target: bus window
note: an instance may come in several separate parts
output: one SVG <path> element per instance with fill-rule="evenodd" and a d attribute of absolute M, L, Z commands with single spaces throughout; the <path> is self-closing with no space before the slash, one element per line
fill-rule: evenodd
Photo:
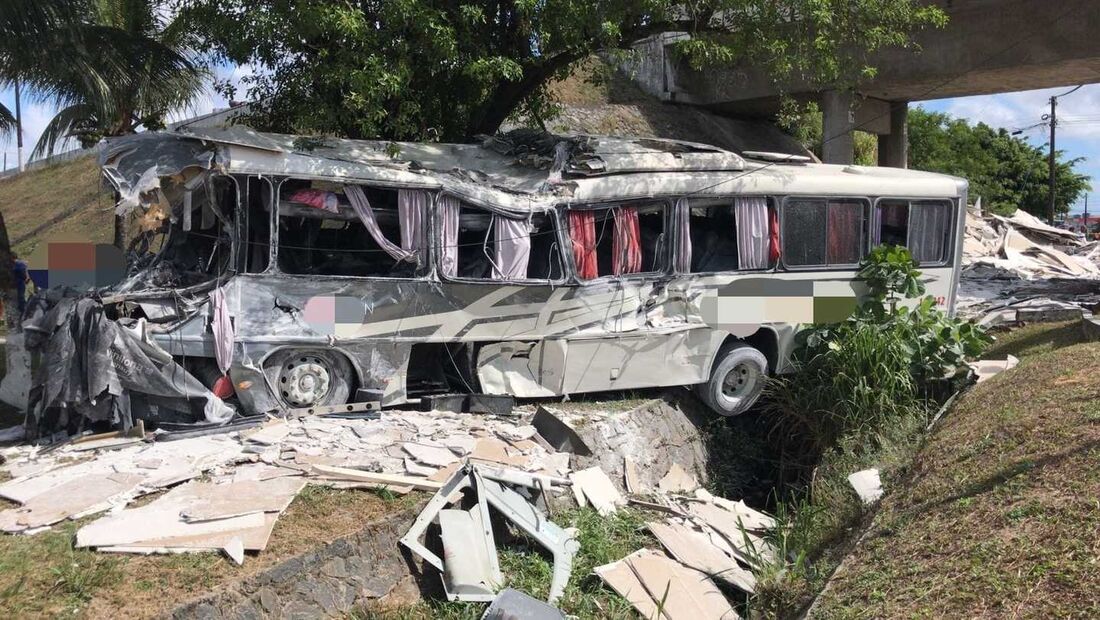
<path fill-rule="evenodd" d="M 637 204 L 628 203 L 610 207 L 591 209 L 571 209 L 567 212 L 572 249 L 578 276 L 584 281 L 601 277 L 658 272 L 665 270 L 666 238 L 664 233 L 666 204 L 662 203 Z"/>
<path fill-rule="evenodd" d="M 778 257 L 778 233 L 774 205 L 770 199 L 763 197 L 738 197 L 715 199 L 693 199 L 689 201 L 690 216 L 691 262 L 690 273 L 698 273 L 763 269 L 773 266 Z"/>
<path fill-rule="evenodd" d="M 440 219 L 444 221 L 440 237 L 444 246 L 442 271 L 444 275 L 470 279 L 522 281 L 527 280 L 561 280 L 564 276 L 563 262 L 552 213 L 535 212 L 526 217 L 511 217 L 464 203 L 448 196 L 441 199 Z M 457 235 L 450 244 L 447 237 L 455 228 L 446 224 L 448 213 L 457 211 Z M 446 250 L 450 246 L 457 262 L 454 268 L 450 268 Z"/>
<path fill-rule="evenodd" d="M 783 207 L 783 248 L 784 262 L 790 266 L 852 266 L 857 264 L 862 256 L 863 220 L 864 201 L 855 199 L 789 199 Z"/>
<path fill-rule="evenodd" d="M 907 247 L 914 259 L 920 264 L 939 263 L 946 260 L 951 218 L 950 204 L 942 201 L 914 201 L 887 199 L 879 202 L 876 206 L 872 228 L 872 241 L 874 245 L 889 244 Z"/>
<path fill-rule="evenodd" d="M 277 263 L 283 273 L 294 274 L 382 277 L 414 277 L 423 273 L 422 245 L 423 229 L 421 224 L 430 196 L 421 190 L 394 190 L 363 186 L 288 179 L 282 183 L 279 192 L 279 225 Z"/>

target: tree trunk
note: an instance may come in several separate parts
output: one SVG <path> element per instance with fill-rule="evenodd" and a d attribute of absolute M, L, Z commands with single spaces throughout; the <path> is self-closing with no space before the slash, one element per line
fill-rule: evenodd
<path fill-rule="evenodd" d="M 122 252 L 126 252 L 127 236 L 127 216 L 117 215 L 114 216 L 114 230 L 113 245 L 120 249 Z"/>
<path fill-rule="evenodd" d="M 513 111 L 533 92 L 558 70 L 582 58 L 583 54 L 573 53 L 564 53 L 544 61 L 537 65 L 527 67 L 522 78 L 514 82 L 503 81 L 498 85 L 479 116 L 472 118 L 466 132 L 466 139 L 471 140 L 479 134 L 493 135 Z"/>
<path fill-rule="evenodd" d="M 2 212 L 0 214 L 0 302 L 3 308 L 3 315 L 0 319 L 10 328 L 17 320 L 15 316 L 17 312 L 16 294 L 14 278 L 14 264 L 8 235 Z"/>

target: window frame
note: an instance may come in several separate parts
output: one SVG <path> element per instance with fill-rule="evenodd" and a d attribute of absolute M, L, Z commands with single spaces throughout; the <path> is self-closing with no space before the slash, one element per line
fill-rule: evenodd
<path fill-rule="evenodd" d="M 467 206 L 497 215 L 523 220 L 522 216 L 518 218 L 513 216 L 522 214 L 488 203 L 472 200 L 466 196 L 451 191 L 438 191 L 433 194 L 431 213 L 428 223 L 432 256 L 432 270 L 442 282 L 448 282 L 474 284 L 534 286 L 559 286 L 570 284 L 573 275 L 570 271 L 571 265 L 564 249 L 562 220 L 558 215 L 558 209 L 552 206 L 530 211 L 548 216 L 553 224 L 561 265 L 561 279 L 508 279 L 474 278 L 459 276 L 449 276 L 444 273 L 442 263 L 443 253 L 440 211 L 436 206 L 439 199 L 445 196 L 449 196 L 460 201 L 460 219 L 462 206 Z"/>
<path fill-rule="evenodd" d="M 407 282 L 431 280 L 436 270 L 431 256 L 432 244 L 430 240 L 431 226 L 427 221 L 430 217 L 439 191 L 438 187 L 429 185 L 376 182 L 344 177 L 279 175 L 274 183 L 273 202 L 270 215 L 271 219 L 271 256 L 267 270 L 258 275 L 276 275 L 295 278 L 317 278 L 343 280 L 381 280 L 398 282 L 403 281 Z M 298 181 L 321 181 L 346 185 L 355 185 L 396 191 L 401 189 L 427 191 L 430 197 L 428 214 L 421 220 L 425 230 L 426 247 L 421 249 L 421 259 L 427 261 L 426 268 L 420 275 L 408 277 L 398 277 L 371 275 L 312 274 L 297 274 L 284 272 L 278 266 L 280 204 L 284 183 L 289 180 Z"/>
<path fill-rule="evenodd" d="M 728 207 L 733 207 L 732 201 L 737 198 L 764 198 L 768 203 L 768 207 L 776 210 L 776 215 L 779 228 L 779 233 L 781 248 L 780 256 L 774 265 L 760 269 L 740 269 L 740 259 L 738 259 L 739 268 L 735 270 L 715 271 L 683 271 L 681 275 L 696 276 L 726 275 L 733 274 L 751 274 L 772 273 L 778 271 L 783 264 L 782 239 L 782 222 L 780 210 L 782 202 L 782 197 L 771 194 L 744 194 L 713 196 L 709 195 L 696 198 L 707 200 L 729 200 Z M 684 196 L 688 199 L 689 222 L 692 197 Z"/>
<path fill-rule="evenodd" d="M 605 201 L 589 203 L 563 203 L 557 206 L 563 220 L 568 226 L 568 212 L 572 210 L 580 211 L 610 210 L 628 203 L 642 203 L 647 206 L 663 205 L 662 227 L 666 240 L 664 244 L 663 269 L 656 271 L 646 271 L 634 273 L 614 275 L 615 274 L 602 275 L 592 279 L 580 279 L 572 249 L 572 238 L 568 231 L 561 229 L 566 238 L 565 240 L 570 251 L 566 253 L 572 281 L 579 285 L 585 285 L 624 280 L 642 279 L 670 275 L 672 271 L 672 245 L 676 239 L 670 233 L 677 198 L 655 198 L 627 199 L 622 201 L 610 202 Z"/>
<path fill-rule="evenodd" d="M 870 227 L 874 225 L 873 210 L 878 208 L 880 202 L 904 202 L 910 210 L 913 202 L 938 203 L 945 205 L 948 211 L 948 219 L 945 231 L 944 248 L 943 257 L 937 261 L 929 261 L 917 263 L 919 267 L 943 267 L 952 264 L 954 248 L 954 243 L 957 233 L 958 199 L 939 197 L 880 196 L 874 199 L 872 206 L 872 216 L 867 218 L 868 224 L 867 235 L 869 250 L 874 231 Z M 912 221 L 907 211 L 906 242 L 905 247 L 909 249 Z"/>
<path fill-rule="evenodd" d="M 780 257 L 779 263 L 785 270 L 794 271 L 856 271 L 862 259 L 866 257 L 869 250 L 869 232 L 870 210 L 875 200 L 866 196 L 855 196 L 847 194 L 837 195 L 818 195 L 783 195 L 779 215 Z M 826 249 L 826 261 L 828 257 L 828 228 L 829 224 L 828 209 L 828 202 L 858 202 L 862 204 L 859 237 L 860 244 L 859 259 L 854 263 L 828 263 L 813 265 L 792 265 L 787 262 L 787 251 L 785 229 L 787 208 L 789 203 L 797 201 L 824 201 L 826 205 L 826 227 L 825 231 Z"/>

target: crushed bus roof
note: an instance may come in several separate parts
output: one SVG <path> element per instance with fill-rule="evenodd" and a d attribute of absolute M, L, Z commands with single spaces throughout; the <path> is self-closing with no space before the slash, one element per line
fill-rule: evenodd
<path fill-rule="evenodd" d="M 533 130 L 518 130 L 484 139 L 478 144 L 417 143 L 358 140 L 262 133 L 240 125 L 226 128 L 191 128 L 171 133 L 150 133 L 111 139 L 101 157 L 105 169 L 119 187 L 137 188 L 143 180 L 177 174 L 186 167 L 216 168 L 229 173 L 354 180 L 391 186 L 441 189 L 476 204 L 491 205 L 518 211 L 543 210 L 562 203 L 591 203 L 665 196 L 759 194 L 775 195 L 802 194 L 876 196 L 884 181 L 889 181 L 893 192 L 913 197 L 958 197 L 966 191 L 966 180 L 945 175 L 900 169 L 751 160 L 717 147 L 683 141 L 579 135 L 561 136 Z"/>

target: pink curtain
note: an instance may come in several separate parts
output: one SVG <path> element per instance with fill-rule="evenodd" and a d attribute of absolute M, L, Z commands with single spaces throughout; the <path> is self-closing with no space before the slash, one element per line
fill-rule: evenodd
<path fill-rule="evenodd" d="M 492 279 L 526 279 L 527 275 L 531 246 L 530 234 L 526 221 L 508 218 L 498 215 L 494 215 L 494 229 L 495 261 L 493 265 Z"/>
<path fill-rule="evenodd" d="M 621 207 L 614 210 L 612 265 L 612 272 L 616 275 L 636 273 L 642 271 L 642 255 L 640 245 L 640 232 L 637 209 L 633 207 Z"/>
<path fill-rule="evenodd" d="M 211 293 L 211 299 L 213 307 L 213 318 L 212 325 L 216 362 L 223 375 L 226 375 L 233 361 L 233 347 L 235 339 L 234 329 L 227 306 L 224 290 L 220 287 L 214 289 Z"/>
<path fill-rule="evenodd" d="M 416 253 L 400 248 L 385 238 L 376 221 L 374 213 L 364 192 L 360 186 L 349 185 L 344 187 L 345 194 L 348 198 L 349 202 L 375 242 L 389 255 L 395 260 L 411 259 L 415 261 Z"/>
<path fill-rule="evenodd" d="M 574 258 L 578 276 L 582 279 L 593 279 L 599 277 L 596 250 L 595 219 L 593 211 L 568 211 L 570 235 Z"/>
<path fill-rule="evenodd" d="M 677 242 L 673 264 L 673 268 L 679 273 L 689 273 L 691 269 L 692 246 L 690 234 L 690 208 L 687 198 L 679 198 L 675 204 L 674 217 Z"/>
<path fill-rule="evenodd" d="M 739 197 L 734 199 L 734 210 L 736 229 L 739 269 L 765 269 L 768 265 L 769 243 L 769 230 L 767 200 L 762 197 Z"/>
<path fill-rule="evenodd" d="M 457 275 L 458 236 L 460 203 L 458 199 L 452 196 L 444 195 L 438 198 L 438 207 L 437 212 L 440 218 L 441 242 L 442 249 L 441 256 L 441 269 L 443 275 L 453 277 Z"/>
<path fill-rule="evenodd" d="M 398 190 L 398 210 L 401 234 L 401 246 L 404 250 L 415 253 L 423 247 L 423 237 L 424 233 L 423 218 L 430 200 L 430 195 L 424 190 Z"/>

